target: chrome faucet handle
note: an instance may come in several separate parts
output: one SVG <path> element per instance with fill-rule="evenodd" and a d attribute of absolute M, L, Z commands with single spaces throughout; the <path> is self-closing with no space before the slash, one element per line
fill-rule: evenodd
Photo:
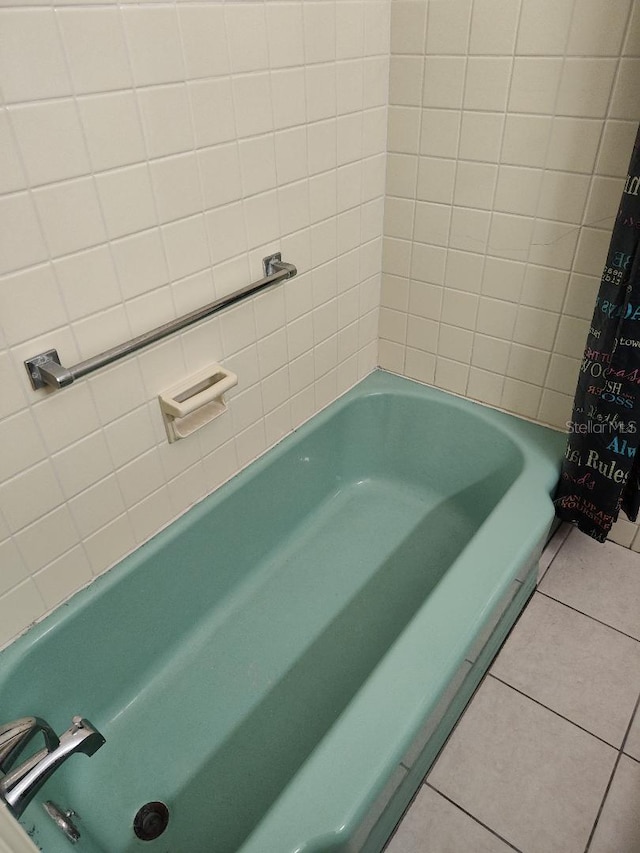
<path fill-rule="evenodd" d="M 38 717 L 31 716 L 19 719 L 0 726 L 0 772 L 7 773 L 28 744 L 38 732 L 42 732 L 44 737 L 46 750 L 49 752 L 56 749 L 59 745 L 59 738 L 46 721 Z"/>

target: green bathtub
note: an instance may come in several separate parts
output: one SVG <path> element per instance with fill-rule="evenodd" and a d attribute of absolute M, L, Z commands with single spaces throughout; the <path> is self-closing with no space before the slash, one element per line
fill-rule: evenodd
<path fill-rule="evenodd" d="M 380 851 L 535 584 L 537 561 L 553 517 L 551 498 L 565 441 L 561 434 L 380 371 L 372 375 L 0 654 L 0 704 L 3 721 L 35 713 L 61 732 L 77 712 L 87 717 L 107 739 L 94 757 L 74 756 L 47 782 L 20 820 L 46 853 L 77 851 L 113 853 L 347 853 Z M 154 841 L 139 841 L 132 829 L 135 812 L 148 801 L 164 801 L 171 813 L 166 831 Z M 81 840 L 73 847 L 43 811 L 43 800 L 77 811 Z"/>

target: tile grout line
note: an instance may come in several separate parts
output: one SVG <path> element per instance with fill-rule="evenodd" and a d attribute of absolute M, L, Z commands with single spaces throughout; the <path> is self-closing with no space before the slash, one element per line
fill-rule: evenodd
<path fill-rule="evenodd" d="M 526 698 L 573 726 L 596 739 L 613 750 L 618 750 L 621 748 L 615 746 L 601 737 L 572 720 L 535 698 L 496 675 L 489 671 L 488 675 L 492 678 Z"/>
<path fill-rule="evenodd" d="M 516 853 L 522 853 L 522 851 L 493 829 L 464 808 L 450 797 L 446 795 L 431 783 L 427 781 L 424 781 L 423 785 L 431 789 L 466 815 L 509 847 Z"/>
<path fill-rule="evenodd" d="M 619 766 L 622 756 L 627 754 L 623 751 L 631 728 L 635 720 L 640 704 L 640 695 L 635 704 L 634 709 L 629 722 L 615 761 L 597 813 L 585 848 L 585 853 L 588 853 L 594 838 L 598 825 L 601 816 Z"/>

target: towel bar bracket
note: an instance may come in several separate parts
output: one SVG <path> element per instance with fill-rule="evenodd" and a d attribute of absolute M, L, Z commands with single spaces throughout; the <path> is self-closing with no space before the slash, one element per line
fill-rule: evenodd
<path fill-rule="evenodd" d="M 31 380 L 32 388 L 37 389 L 48 387 L 64 387 L 70 384 L 74 381 L 74 377 L 69 370 L 61 365 L 60 359 L 56 349 L 52 349 L 26 360 L 24 363 Z"/>
<path fill-rule="evenodd" d="M 68 386 L 76 380 L 116 361 L 191 325 L 236 304 L 240 301 L 271 286 L 296 276 L 297 272 L 295 265 L 281 261 L 281 253 L 278 252 L 263 258 L 264 277 L 230 294 L 128 341 L 70 367 L 63 366 L 56 350 L 51 349 L 27 359 L 24 363 L 33 389 L 49 388 L 58 389 Z"/>

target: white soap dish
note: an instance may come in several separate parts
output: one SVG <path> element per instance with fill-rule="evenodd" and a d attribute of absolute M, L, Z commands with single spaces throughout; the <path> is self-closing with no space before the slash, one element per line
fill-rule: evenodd
<path fill-rule="evenodd" d="M 178 383 L 160 394 L 158 398 L 169 443 L 185 438 L 226 411 L 227 406 L 222 395 L 238 383 L 237 375 L 218 364 L 212 364 Z"/>

